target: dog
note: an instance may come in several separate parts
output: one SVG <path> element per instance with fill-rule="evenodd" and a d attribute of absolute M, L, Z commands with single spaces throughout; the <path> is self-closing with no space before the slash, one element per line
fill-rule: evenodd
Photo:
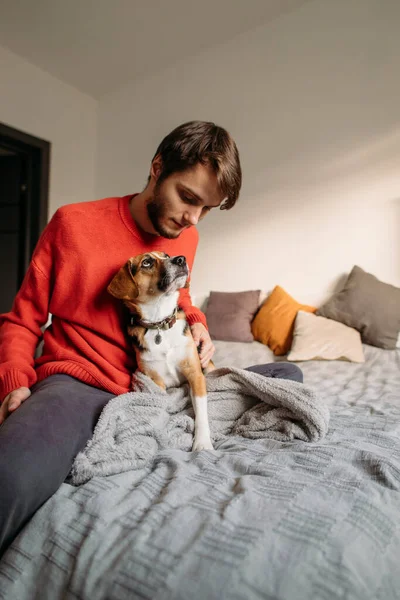
<path fill-rule="evenodd" d="M 127 329 L 136 354 L 137 370 L 150 377 L 162 390 L 188 382 L 195 415 L 195 430 L 192 451 L 213 450 L 210 433 L 208 418 L 205 374 L 216 368 L 211 360 L 204 372 L 201 366 L 198 349 L 194 341 L 183 310 L 178 307 L 179 288 L 189 287 L 188 281 L 189 271 L 185 256 L 170 256 L 162 252 L 149 252 L 129 258 L 113 278 L 107 288 L 110 294 L 124 303 L 130 313 L 130 322 Z"/>

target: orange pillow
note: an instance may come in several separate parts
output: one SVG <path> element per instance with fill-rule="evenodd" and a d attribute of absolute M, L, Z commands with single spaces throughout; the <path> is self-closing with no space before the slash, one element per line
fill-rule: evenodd
<path fill-rule="evenodd" d="M 299 310 L 315 313 L 317 308 L 301 304 L 294 300 L 281 286 L 276 286 L 270 295 L 258 311 L 252 323 L 252 332 L 255 339 L 271 348 L 275 355 L 284 355 L 288 353 L 292 344 L 295 318 Z"/>

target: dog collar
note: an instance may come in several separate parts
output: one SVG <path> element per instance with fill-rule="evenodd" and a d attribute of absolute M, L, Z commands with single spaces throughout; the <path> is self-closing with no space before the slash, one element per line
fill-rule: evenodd
<path fill-rule="evenodd" d="M 160 330 L 166 330 L 172 328 L 176 321 L 176 317 L 178 310 L 177 306 L 171 315 L 167 317 L 161 321 L 157 322 L 151 322 L 140 320 L 135 319 L 135 316 L 131 315 L 130 322 L 131 325 L 141 326 L 146 329 L 157 329 L 158 332 L 155 338 L 155 343 L 160 344 L 162 340 Z"/>

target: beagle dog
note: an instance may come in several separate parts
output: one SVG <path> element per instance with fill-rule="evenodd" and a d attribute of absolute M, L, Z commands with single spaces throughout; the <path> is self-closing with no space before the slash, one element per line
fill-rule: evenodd
<path fill-rule="evenodd" d="M 130 312 L 130 322 L 128 330 L 136 355 L 137 369 L 149 377 L 162 389 L 178 386 L 184 382 L 188 382 L 195 415 L 195 430 L 192 451 L 212 449 L 208 419 L 205 373 L 215 368 L 212 361 L 203 373 L 198 352 L 183 310 L 178 308 L 179 288 L 189 287 L 188 280 L 189 270 L 184 256 L 170 256 L 162 252 L 149 252 L 131 258 L 121 267 L 108 286 L 108 292 L 123 302 Z"/>

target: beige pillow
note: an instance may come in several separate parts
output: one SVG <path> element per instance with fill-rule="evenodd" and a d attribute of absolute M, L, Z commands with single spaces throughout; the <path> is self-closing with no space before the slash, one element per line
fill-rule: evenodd
<path fill-rule="evenodd" d="M 292 347 L 287 357 L 287 361 L 328 360 L 347 360 L 353 362 L 361 363 L 365 361 L 360 333 L 354 329 L 336 321 L 302 311 L 298 311 L 295 322 Z"/>

